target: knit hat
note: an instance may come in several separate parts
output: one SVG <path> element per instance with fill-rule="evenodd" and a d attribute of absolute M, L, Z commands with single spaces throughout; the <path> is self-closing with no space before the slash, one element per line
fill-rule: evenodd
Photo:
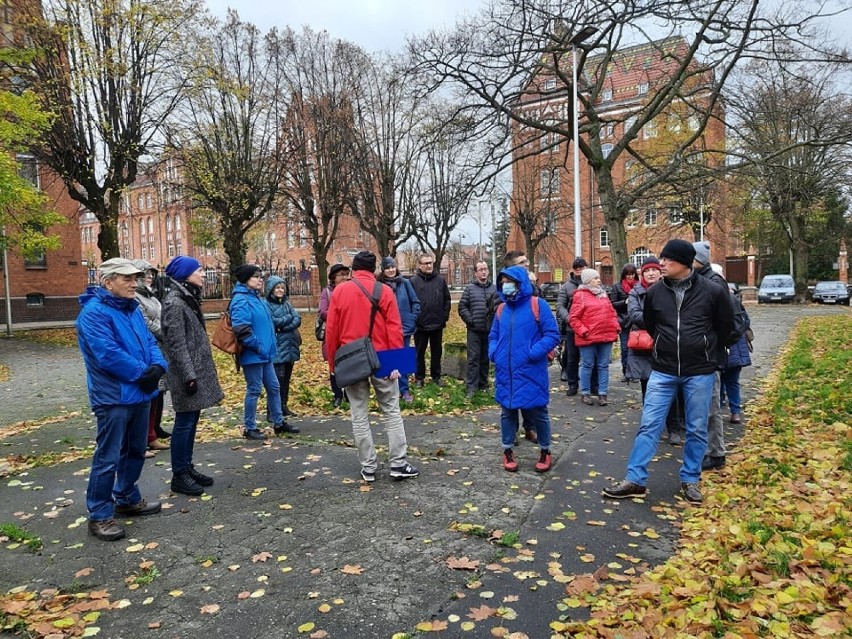
<path fill-rule="evenodd" d="M 201 266 L 200 262 L 194 258 L 181 255 L 174 257 L 166 267 L 165 272 L 169 277 L 177 281 L 184 281 Z"/>
<path fill-rule="evenodd" d="M 99 274 L 101 280 L 112 275 L 137 275 L 145 272 L 140 269 L 130 260 L 123 258 L 112 258 L 102 263 L 98 268 Z"/>
<path fill-rule="evenodd" d="M 596 278 L 600 278 L 600 274 L 596 269 L 587 268 L 582 271 L 581 276 L 581 280 L 584 285 L 588 285 L 592 280 Z"/>
<path fill-rule="evenodd" d="M 246 284 L 250 278 L 256 274 L 261 272 L 262 269 L 259 266 L 251 264 L 245 264 L 237 267 L 234 271 L 234 275 L 240 283 Z"/>
<path fill-rule="evenodd" d="M 706 241 L 699 241 L 701 242 L 696 242 L 692 245 L 695 251 L 695 260 L 704 266 L 710 263 L 710 244 Z"/>
<path fill-rule="evenodd" d="M 653 255 L 646 257 L 643 261 L 639 272 L 644 274 L 645 270 L 654 268 L 655 269 L 660 270 L 660 265 L 659 260 L 654 256 Z"/>
<path fill-rule="evenodd" d="M 393 257 L 388 256 L 383 258 L 381 262 L 381 271 L 389 268 L 396 268 L 397 264 Z"/>
<path fill-rule="evenodd" d="M 695 250 L 692 244 L 682 239 L 673 239 L 668 241 L 660 253 L 660 257 L 672 260 L 691 268 L 695 257 Z"/>
<path fill-rule="evenodd" d="M 375 272 L 376 268 L 376 255 L 370 251 L 361 251 L 353 257 L 352 264 L 352 271 L 362 270 L 371 272 Z"/>
<path fill-rule="evenodd" d="M 338 272 L 345 271 L 349 271 L 350 268 L 340 263 L 336 263 L 330 267 L 328 277 L 329 281 L 333 281 L 335 276 Z"/>
<path fill-rule="evenodd" d="M 572 269 L 583 268 L 589 267 L 588 266 L 588 264 L 585 259 L 581 257 L 577 257 L 573 262 L 572 265 Z"/>

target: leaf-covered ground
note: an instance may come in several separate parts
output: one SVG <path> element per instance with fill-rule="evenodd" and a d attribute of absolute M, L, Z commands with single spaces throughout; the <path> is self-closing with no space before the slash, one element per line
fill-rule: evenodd
<path fill-rule="evenodd" d="M 723 483 L 708 474 L 703 481 L 706 502 L 701 508 L 691 508 L 683 520 L 681 548 L 674 558 L 628 583 L 596 582 L 579 599 L 569 583 L 561 607 L 569 612 L 551 624 L 555 637 L 595 638 L 696 637 L 852 637 L 852 434 L 850 427 L 852 403 L 852 316 L 803 319 L 774 374 L 770 377 L 744 437 L 730 457 Z M 590 606 L 592 620 L 582 623 L 570 622 L 570 606 Z"/>

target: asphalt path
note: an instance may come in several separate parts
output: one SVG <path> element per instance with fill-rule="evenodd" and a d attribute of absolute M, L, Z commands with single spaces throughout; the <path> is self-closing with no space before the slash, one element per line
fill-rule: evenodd
<path fill-rule="evenodd" d="M 589 407 L 565 395 L 556 367 L 551 369 L 554 468 L 543 476 L 533 472 L 538 448 L 524 441 L 516 448 L 521 468 L 515 475 L 502 471 L 497 410 L 405 418 L 411 459 L 422 471 L 418 479 L 395 482 L 381 469 L 375 485 L 361 483 L 347 419 L 325 416 L 298 418 L 303 434 L 257 446 L 238 438 L 197 446 L 195 462 L 217 481 L 203 499 L 170 494 L 168 453 L 147 463 L 139 486 L 147 497 L 164 499 L 163 513 L 125 521 L 129 538 L 113 543 L 99 542 L 85 533 L 86 458 L 0 478 L 0 523 L 13 523 L 41 537 L 45 548 L 36 554 L 5 541 L 0 548 L 0 590 L 58 588 L 80 592 L 108 590 L 110 600 L 128 602 L 103 614 L 97 623 L 102 637 L 279 637 L 386 638 L 427 621 L 447 629 L 435 636 L 489 637 L 497 625 L 534 638 L 549 636 L 548 623 L 559 618 L 582 618 L 585 609 L 563 607 L 569 576 L 590 573 L 618 578 L 663 562 L 677 545 L 679 511 L 689 507 L 676 498 L 680 449 L 663 443 L 652 466 L 647 499 L 621 502 L 600 499 L 600 490 L 611 481 L 621 479 L 640 415 L 639 384 L 621 384 L 615 363 L 608 407 Z M 12 370 L 12 379 L 0 384 L 0 451 L 6 456 L 69 452 L 91 445 L 95 425 L 86 405 L 84 372 L 76 348 L 49 347 L 16 338 L 0 340 L 0 362 Z M 849 313 L 843 308 L 750 306 L 755 342 L 754 365 L 742 372 L 747 415 L 761 380 L 772 367 L 797 318 L 820 313 Z M 10 425 L 57 415 L 60 420 L 14 435 Z M 133 590 L 128 583 L 142 573 L 142 562 L 153 562 L 157 575 Z M 517 546 L 505 547 L 488 538 L 496 530 L 517 537 Z M 726 423 L 729 447 L 733 452 L 742 429 Z M 376 418 L 376 440 L 383 455 L 386 439 Z M 236 419 L 231 415 L 209 410 L 205 419 Z M 478 619 L 490 609 L 501 608 L 501 615 Z M 724 483 L 724 469 L 712 481 Z"/>

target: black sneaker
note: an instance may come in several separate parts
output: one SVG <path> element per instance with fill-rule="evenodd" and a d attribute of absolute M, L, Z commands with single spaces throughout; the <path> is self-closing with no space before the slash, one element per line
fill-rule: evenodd
<path fill-rule="evenodd" d="M 125 537 L 125 530 L 113 519 L 106 519 L 108 520 L 88 521 L 88 533 L 104 541 L 115 541 Z"/>
<path fill-rule="evenodd" d="M 195 482 L 201 486 L 206 487 L 212 486 L 214 484 L 214 480 L 212 477 L 205 475 L 197 470 L 192 464 L 187 472 L 189 475 Z"/>
<path fill-rule="evenodd" d="M 399 479 L 415 477 L 419 475 L 419 470 L 411 465 L 407 463 L 403 466 L 391 467 L 390 472 L 390 477 Z"/>
<path fill-rule="evenodd" d="M 567 396 L 573 396 L 577 395 L 578 391 L 578 387 L 576 386 L 569 386 L 566 393 Z"/>
<path fill-rule="evenodd" d="M 618 484 L 604 489 L 602 493 L 604 497 L 616 499 L 622 499 L 632 497 L 644 497 L 647 491 L 646 487 L 627 480 L 624 480 Z"/>
<path fill-rule="evenodd" d="M 192 477 L 189 470 L 181 473 L 173 475 L 170 487 L 172 492 L 192 496 L 199 496 L 203 494 L 204 490 L 202 486 Z"/>
<path fill-rule="evenodd" d="M 299 416 L 288 408 L 283 409 L 283 415 L 286 417 L 296 417 Z"/>
<path fill-rule="evenodd" d="M 699 504 L 703 502 L 703 497 L 698 487 L 698 483 L 681 483 L 681 495 L 689 502 L 695 504 Z"/>
<path fill-rule="evenodd" d="M 243 434 L 244 438 L 252 440 L 266 440 L 268 437 L 257 429 L 246 429 Z"/>
<path fill-rule="evenodd" d="M 426 380 L 417 378 L 415 381 L 415 386 L 419 388 L 423 388 Z"/>
<path fill-rule="evenodd" d="M 275 435 L 280 436 L 287 434 L 296 434 L 300 432 L 299 428 L 289 424 L 289 423 L 285 421 L 280 424 L 274 427 L 274 431 Z"/>
<path fill-rule="evenodd" d="M 376 472 L 369 472 L 362 468 L 361 472 L 361 476 L 364 481 L 371 483 L 375 481 L 376 477 Z"/>
<path fill-rule="evenodd" d="M 725 466 L 726 462 L 726 456 L 708 456 L 710 455 L 704 457 L 702 461 L 702 471 L 713 470 L 720 469 Z"/>
<path fill-rule="evenodd" d="M 150 501 L 143 499 L 135 504 L 117 504 L 114 509 L 114 513 L 125 516 L 145 516 L 155 514 L 160 512 L 162 506 L 160 501 Z"/>

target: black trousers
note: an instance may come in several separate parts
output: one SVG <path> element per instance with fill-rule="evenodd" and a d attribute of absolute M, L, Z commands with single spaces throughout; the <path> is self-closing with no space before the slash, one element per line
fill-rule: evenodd
<path fill-rule="evenodd" d="M 290 382 L 293 370 L 294 364 L 293 362 L 285 362 L 287 363 L 274 364 L 274 370 L 280 386 L 280 395 L 282 412 L 288 408 L 289 390 Z"/>
<path fill-rule="evenodd" d="M 487 390 L 488 382 L 488 376 L 490 363 L 488 357 L 488 332 L 484 331 L 476 331 L 467 329 L 467 360 L 466 387 L 468 391 Z"/>
<path fill-rule="evenodd" d="M 414 333 L 414 338 L 416 353 L 416 372 L 415 377 L 419 380 L 424 380 L 426 376 L 426 370 L 425 359 L 427 347 L 430 349 L 430 375 L 433 381 L 438 380 L 441 376 L 442 343 L 443 333 L 443 329 L 437 329 L 429 331 L 421 331 L 419 330 Z"/>

